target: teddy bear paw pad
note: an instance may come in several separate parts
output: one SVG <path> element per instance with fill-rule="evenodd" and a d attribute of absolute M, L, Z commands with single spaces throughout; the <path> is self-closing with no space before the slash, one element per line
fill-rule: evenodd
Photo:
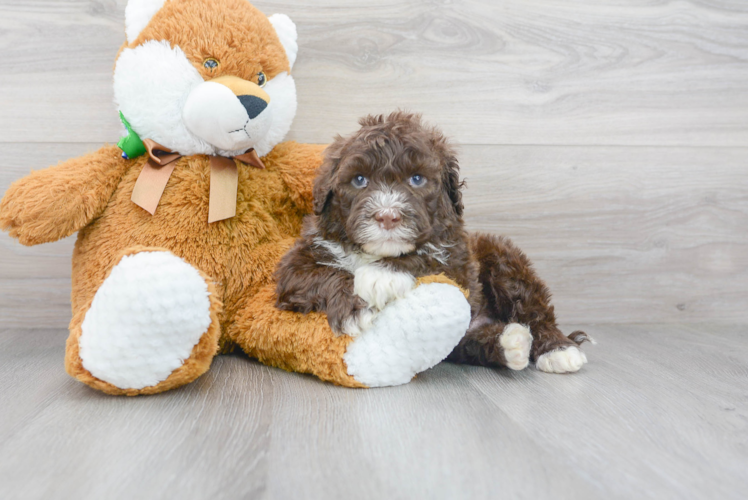
<path fill-rule="evenodd" d="M 82 324 L 82 333 L 79 341 L 82 364 L 93 376 L 122 389 L 140 389 L 153 386 L 164 380 L 189 358 L 194 347 L 211 324 L 209 292 L 207 284 L 198 271 L 183 260 L 168 252 L 142 252 L 123 257 L 98 290 Z"/>
<path fill-rule="evenodd" d="M 571 373 L 579 371 L 587 361 L 586 355 L 578 348 L 573 346 L 545 353 L 538 358 L 536 365 L 539 370 L 549 373 Z"/>
<path fill-rule="evenodd" d="M 358 381 L 370 387 L 394 386 L 408 383 L 415 375 L 432 367 L 447 357 L 465 333 L 470 322 L 470 306 L 462 293 L 454 286 L 438 283 L 433 283 L 416 287 L 404 297 L 391 303 L 375 317 L 372 327 L 354 340 L 348 347 L 344 357 L 350 375 Z"/>

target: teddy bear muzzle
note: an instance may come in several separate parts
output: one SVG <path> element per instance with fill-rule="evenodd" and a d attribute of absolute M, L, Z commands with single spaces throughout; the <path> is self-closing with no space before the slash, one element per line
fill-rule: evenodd
<path fill-rule="evenodd" d="M 183 108 L 183 120 L 190 132 L 217 148 L 227 151 L 243 151 L 252 148 L 264 138 L 272 124 L 272 111 L 270 107 L 270 97 L 258 84 L 233 76 L 223 76 L 198 84 L 190 93 Z"/>

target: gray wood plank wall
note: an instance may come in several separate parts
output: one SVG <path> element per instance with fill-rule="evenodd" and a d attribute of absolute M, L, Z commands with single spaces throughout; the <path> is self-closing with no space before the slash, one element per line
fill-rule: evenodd
<path fill-rule="evenodd" d="M 748 2 L 737 0 L 691 1 L 497 0 L 438 1 L 290 0 L 254 2 L 266 13 L 287 12 L 299 27 L 300 54 L 294 71 L 299 91 L 299 111 L 290 139 L 326 144 L 335 134 L 354 130 L 358 116 L 403 107 L 421 112 L 461 144 L 461 165 L 467 181 L 467 220 L 472 229 L 508 234 L 530 255 L 554 292 L 560 320 L 573 323 L 688 322 L 740 323 L 748 320 L 748 15 Z M 0 192 L 31 169 L 38 169 L 117 140 L 121 129 L 112 103 L 111 72 L 123 35 L 124 0 L 0 0 Z M 26 249 L 2 233 L 0 237 L 0 316 L 5 327 L 65 327 L 70 317 L 68 297 L 72 240 Z"/>

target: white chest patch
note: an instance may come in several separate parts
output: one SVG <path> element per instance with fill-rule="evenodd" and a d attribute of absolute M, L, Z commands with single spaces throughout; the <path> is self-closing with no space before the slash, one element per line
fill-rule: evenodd
<path fill-rule="evenodd" d="M 328 251 L 332 255 L 332 260 L 318 263 L 347 271 L 354 275 L 354 292 L 369 304 L 374 309 L 381 310 L 390 302 L 398 298 L 402 298 L 414 287 L 415 281 L 414 277 L 408 273 L 393 271 L 378 263 L 381 257 L 361 252 L 348 252 L 338 243 L 318 237 L 314 239 L 315 245 Z"/>
<path fill-rule="evenodd" d="M 328 266 L 347 271 L 353 274 L 359 267 L 373 263 L 381 259 L 381 257 L 369 254 L 358 252 L 348 252 L 338 243 L 327 240 L 317 236 L 314 240 L 315 245 L 328 251 L 331 255 L 332 259 L 328 261 L 317 262 L 318 264 Z"/>

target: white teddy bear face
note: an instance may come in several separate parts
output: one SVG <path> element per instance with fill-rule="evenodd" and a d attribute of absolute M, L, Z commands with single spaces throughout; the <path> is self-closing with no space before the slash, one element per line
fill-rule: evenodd
<path fill-rule="evenodd" d="M 201 154 L 235 156 L 254 148 L 261 157 L 269 153 L 288 133 L 296 111 L 296 91 L 294 79 L 285 70 L 270 77 L 261 69 L 252 79 L 219 71 L 221 61 L 211 57 L 203 61 L 191 60 L 182 48 L 171 40 L 147 40 L 133 47 L 124 48 L 117 62 L 114 74 L 114 93 L 117 106 L 140 137 L 150 139 L 183 155 Z M 128 43 L 132 44 L 164 5 L 166 0 L 130 0 L 126 9 L 126 30 Z M 288 16 L 277 14 L 268 19 L 283 47 L 290 66 L 295 62 L 297 48 L 295 26 Z M 215 24 L 206 23 L 205 31 L 216 30 Z M 247 68 L 254 61 L 247 61 Z"/>

